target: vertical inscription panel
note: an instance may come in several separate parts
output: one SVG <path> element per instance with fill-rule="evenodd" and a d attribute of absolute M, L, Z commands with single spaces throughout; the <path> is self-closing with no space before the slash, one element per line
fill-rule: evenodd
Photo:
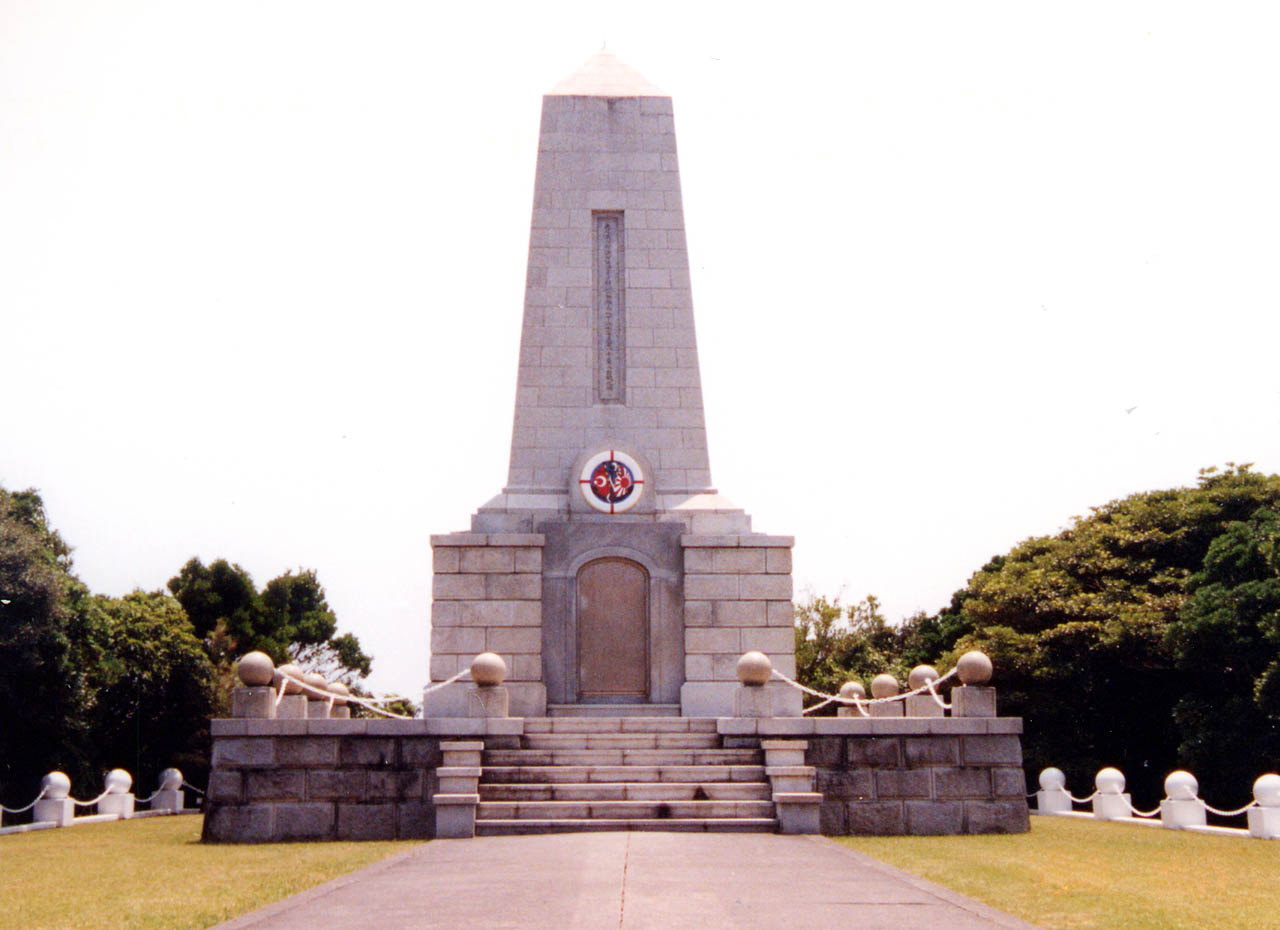
<path fill-rule="evenodd" d="M 626 404 L 625 343 L 625 257 L 623 212 L 594 212 L 594 293 L 596 360 L 595 403 Z"/>

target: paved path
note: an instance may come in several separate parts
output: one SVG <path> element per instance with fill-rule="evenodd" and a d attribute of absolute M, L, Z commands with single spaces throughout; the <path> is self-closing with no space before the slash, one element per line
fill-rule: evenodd
<path fill-rule="evenodd" d="M 426 930 L 430 928 L 498 930 L 810 930 L 850 927 L 870 930 L 1037 930 L 1031 925 L 821 838 L 762 834 L 694 834 L 637 832 L 564 834 L 436 841 L 218 926 L 215 930 Z"/>

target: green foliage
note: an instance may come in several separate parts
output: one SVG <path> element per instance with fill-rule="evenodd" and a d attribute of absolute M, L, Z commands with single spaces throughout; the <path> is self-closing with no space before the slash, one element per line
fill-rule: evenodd
<path fill-rule="evenodd" d="M 148 793 L 161 769 L 177 765 L 193 783 L 202 784 L 207 774 L 208 719 L 212 713 L 214 670 L 180 603 L 160 592 L 150 593 L 136 591 L 122 598 L 91 596 L 86 603 L 87 625 L 100 656 L 92 671 L 93 704 L 87 716 L 96 754 L 108 766 L 122 766 L 133 774 L 138 787 Z"/>
<path fill-rule="evenodd" d="M 795 607 L 795 641 L 797 680 L 810 687 L 828 693 L 835 693 L 845 681 L 856 680 L 868 688 L 871 677 L 886 671 L 905 681 L 909 666 L 904 665 L 902 631 L 889 625 L 881 612 L 879 601 L 871 594 L 861 601 L 845 606 L 838 600 L 814 595 Z M 834 704 L 817 713 L 835 713 Z M 806 704 L 817 703 L 817 699 L 806 696 Z"/>
<path fill-rule="evenodd" d="M 6 709 L 0 716 L 0 800 L 10 804 L 29 801 L 45 772 L 59 766 L 74 778 L 91 771 L 84 722 L 79 712 L 88 700 L 88 689 L 81 661 L 83 624 L 77 608 L 86 591 L 70 572 L 70 549 L 47 525 L 41 499 L 34 490 L 12 493 L 0 488 L 0 670 L 0 705 Z"/>
<path fill-rule="evenodd" d="M 357 638 L 351 634 L 336 635 L 337 621 L 313 570 L 288 571 L 269 581 L 260 593 L 243 567 L 220 559 L 206 566 L 197 558 L 190 559 L 169 583 L 169 589 L 188 613 L 213 663 L 226 672 L 237 657 L 254 649 L 268 653 L 277 664 L 293 660 L 306 669 L 351 683 L 369 674 L 372 659 L 363 652 Z"/>
<path fill-rule="evenodd" d="M 96 788 L 106 770 L 120 766 L 131 771 L 139 788 L 149 790 L 160 770 L 174 764 L 195 782 L 203 781 L 208 765 L 208 721 L 211 715 L 227 713 L 234 658 L 252 649 L 264 649 L 280 662 L 291 659 L 351 684 L 369 672 L 371 661 L 352 634 L 336 635 L 337 622 L 313 571 L 288 572 L 270 581 L 260 594 L 242 567 L 219 559 L 207 567 L 192 558 L 169 583 L 175 596 L 137 591 L 122 598 L 91 595 L 72 572 L 71 547 L 49 526 L 40 495 L 33 490 L 9 492 L 0 487 L 0 669 L 0 702 L 9 712 L 0 715 L 0 801 L 12 806 L 30 801 L 42 776 L 55 767 L 68 773 L 74 785 Z"/>
<path fill-rule="evenodd" d="M 1065 769 L 1072 784 L 1088 785 L 1099 768 L 1114 764 L 1126 773 L 1137 804 L 1150 805 L 1162 796 L 1162 779 L 1174 767 L 1188 767 L 1198 775 L 1205 798 L 1220 806 L 1239 806 L 1257 774 L 1280 767 L 1280 476 L 1253 473 L 1248 465 L 1203 470 L 1196 486 L 1136 494 L 1101 506 L 1056 536 L 1031 538 L 987 562 L 938 614 L 911 616 L 895 629 L 884 622 L 873 597 L 847 611 L 838 602 L 816 597 L 796 608 L 797 667 L 801 682 L 830 693 L 844 680 L 890 670 L 902 679 L 909 668 L 925 661 L 944 671 L 967 649 L 980 648 L 994 660 L 1001 712 L 1025 718 L 1024 755 L 1029 772 L 1051 765 Z"/>
<path fill-rule="evenodd" d="M 215 664 L 223 665 L 235 659 L 234 651 L 240 644 L 257 641 L 256 619 L 259 608 L 257 591 L 248 573 L 237 564 L 232 564 L 223 559 L 216 560 L 207 567 L 197 558 L 191 558 L 168 584 L 169 589 L 188 615 L 197 636 L 203 640 L 210 658 Z"/>
<path fill-rule="evenodd" d="M 1280 500 L 1280 476 L 1256 474 L 1246 465 L 1228 467 L 1203 471 L 1196 486 L 1136 494 L 1099 507 L 1056 536 L 1031 538 L 984 566 L 939 614 L 910 622 L 902 635 L 942 669 L 969 647 L 987 650 L 995 664 L 1002 712 L 1025 717 L 1024 755 L 1031 772 L 1049 764 L 1064 768 L 1073 784 L 1087 784 L 1101 765 L 1116 765 L 1126 772 L 1137 803 L 1158 800 L 1163 777 L 1172 768 L 1192 764 L 1207 798 L 1235 804 L 1242 795 L 1240 785 L 1280 762 L 1270 743 L 1257 741 L 1275 728 L 1263 719 L 1270 679 L 1266 674 L 1280 647 L 1280 631 L 1266 577 L 1269 513 Z"/>
<path fill-rule="evenodd" d="M 1273 769 L 1280 760 L 1280 507 L 1272 506 L 1255 511 L 1249 519 L 1233 523 L 1210 544 L 1202 569 L 1188 580 L 1190 596 L 1166 634 L 1183 680 L 1197 683 L 1176 702 L 1175 713 L 1182 735 L 1180 754 L 1198 773 L 1205 772 L 1223 783 L 1228 797 L 1247 795 L 1257 765 Z"/>

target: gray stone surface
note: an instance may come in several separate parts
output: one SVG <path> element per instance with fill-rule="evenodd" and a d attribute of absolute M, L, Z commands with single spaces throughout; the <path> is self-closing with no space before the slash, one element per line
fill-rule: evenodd
<path fill-rule="evenodd" d="M 580 78 L 610 56 L 606 53 L 543 99 L 508 479 L 503 491 L 473 514 L 471 532 L 433 536 L 433 591 L 430 681 L 444 681 L 465 668 L 477 651 L 497 651 L 508 662 L 512 714 L 530 716 L 580 700 L 575 572 L 589 560 L 618 556 L 639 563 L 648 574 L 647 704 L 680 704 L 683 715 L 732 715 L 732 691 L 704 685 L 735 682 L 734 665 L 743 651 L 763 650 L 783 674 L 794 675 L 790 537 L 752 535 L 750 517 L 712 488 L 671 100 L 644 82 L 625 82 L 635 93 L 610 96 L 617 82 Z M 582 496 L 579 476 L 592 457 L 609 449 L 631 457 L 644 479 L 626 512 L 600 513 Z M 469 712 L 463 696 L 448 688 L 423 696 L 426 716 L 455 716 Z M 800 696 L 790 691 L 780 698 L 778 713 L 800 714 Z M 682 547 L 698 550 L 683 564 Z"/>
<path fill-rule="evenodd" d="M 806 762 L 816 768 L 816 787 L 824 795 L 823 830 L 859 834 L 1023 832 L 1029 828 L 1023 770 L 1013 761 L 1022 759 L 1018 735 L 967 732 L 974 720 L 867 720 L 881 728 L 888 723 L 899 729 L 914 729 L 913 724 L 949 725 L 953 735 L 905 733 L 899 736 L 813 734 L 807 737 Z"/>
<path fill-rule="evenodd" d="M 956 717 L 995 717 L 997 713 L 995 688 L 976 686 L 961 686 L 951 690 L 952 714 Z"/>
<path fill-rule="evenodd" d="M 341 721 L 350 724 L 352 732 L 342 736 L 286 735 L 254 738 L 215 736 L 204 838 L 216 842 L 259 842 L 338 838 L 367 839 L 418 838 L 430 835 L 436 821 L 431 801 L 436 781 L 434 772 L 443 760 L 440 738 L 420 735 L 422 721 L 410 736 L 370 736 L 362 721 Z M 248 721 L 267 723 L 304 723 L 308 721 Z M 478 750 L 466 754 L 478 758 Z"/>
<path fill-rule="evenodd" d="M 236 687 L 232 693 L 232 716 L 238 718 L 270 718 L 275 716 L 275 690 L 270 687 Z"/>
<path fill-rule="evenodd" d="M 625 557 L 644 566 L 650 583 L 649 666 L 650 702 L 671 704 L 679 700 L 679 688 L 684 679 L 684 601 L 681 590 L 681 559 L 679 540 L 682 530 L 678 525 L 632 523 L 593 523 L 548 521 L 538 525 L 547 542 L 543 552 L 543 589 L 541 632 L 548 701 L 555 704 L 572 703 L 578 700 L 576 599 L 574 593 L 577 571 L 590 559 L 612 556 Z"/>
<path fill-rule="evenodd" d="M 850 927 L 868 930 L 1034 930 L 1034 926 L 821 838 L 757 834 L 588 833 L 484 838 L 432 843 L 213 928 L 217 930 L 344 930 L 369 927 L 392 930 L 476 927 L 534 930 L 669 930 L 694 926 L 702 930 L 763 930 Z"/>

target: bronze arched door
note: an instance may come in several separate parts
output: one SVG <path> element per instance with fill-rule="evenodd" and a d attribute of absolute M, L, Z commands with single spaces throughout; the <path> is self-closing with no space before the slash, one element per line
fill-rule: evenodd
<path fill-rule="evenodd" d="M 626 559 L 610 557 L 589 562 L 578 571 L 576 589 L 577 615 L 578 689 L 580 701 L 599 700 L 648 699 L 648 601 L 649 578 L 647 571 L 637 563 Z"/>

